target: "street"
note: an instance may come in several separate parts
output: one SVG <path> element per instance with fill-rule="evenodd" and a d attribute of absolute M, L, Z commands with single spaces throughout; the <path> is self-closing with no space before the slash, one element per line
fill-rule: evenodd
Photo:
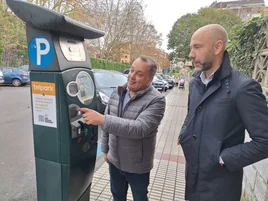
<path fill-rule="evenodd" d="M 0 200 L 17 201 L 36 200 L 35 183 L 35 171 L 33 145 L 32 128 L 30 93 L 29 86 L 22 87 L 18 88 L 6 86 L 0 86 L 0 98 L 1 102 L 0 107 L 1 114 L 0 123 L 1 132 L 0 137 L 0 145 L 1 149 L 0 156 Z"/>
<path fill-rule="evenodd" d="M 34 158 L 33 142 L 32 123 L 31 107 L 30 90 L 29 86 L 18 87 L 6 86 L 0 86 L 0 98 L 1 102 L 0 107 L 1 114 L 0 121 L 0 145 L 1 149 L 0 154 L 0 201 L 35 201 L 36 199 L 35 165 Z M 96 169 L 102 165 L 102 158 L 97 162 Z M 162 92 L 166 95 L 171 91 L 169 90 L 166 92 Z"/>

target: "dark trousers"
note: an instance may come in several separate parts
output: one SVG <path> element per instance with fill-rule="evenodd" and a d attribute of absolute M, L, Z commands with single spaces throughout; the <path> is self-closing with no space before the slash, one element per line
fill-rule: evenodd
<path fill-rule="evenodd" d="M 127 172 L 122 171 L 114 166 L 114 165 L 110 163 L 109 165 L 110 177 L 111 193 L 112 191 L 113 199 L 115 201 L 126 201 L 128 188 L 128 184 L 130 185 L 132 192 L 134 200 L 135 201 L 148 201 L 148 197 L 147 197 L 150 178 L 150 172 L 142 174 L 129 173 Z"/>

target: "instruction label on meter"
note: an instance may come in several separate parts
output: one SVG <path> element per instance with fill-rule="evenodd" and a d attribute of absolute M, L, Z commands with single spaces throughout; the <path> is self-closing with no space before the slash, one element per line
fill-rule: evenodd
<path fill-rule="evenodd" d="M 56 110 L 56 92 L 55 83 L 41 82 L 34 82 L 34 80 L 31 84 L 32 92 L 33 112 L 33 114 L 34 124 L 44 126 L 57 128 Z"/>

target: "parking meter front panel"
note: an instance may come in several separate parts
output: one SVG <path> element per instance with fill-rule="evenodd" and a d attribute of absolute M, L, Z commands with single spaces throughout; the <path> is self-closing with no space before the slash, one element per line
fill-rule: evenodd
<path fill-rule="evenodd" d="M 69 117 L 69 124 L 71 132 L 70 135 L 70 158 L 69 191 L 68 200 L 77 200 L 88 187 L 92 180 L 94 171 L 97 151 L 98 131 L 97 126 L 86 125 L 81 112 L 78 111 L 78 109 L 83 107 L 92 109 L 96 110 L 97 104 L 94 80 L 92 70 L 85 68 L 74 68 L 62 72 L 62 76 L 66 92 L 66 96 L 68 108 Z"/>

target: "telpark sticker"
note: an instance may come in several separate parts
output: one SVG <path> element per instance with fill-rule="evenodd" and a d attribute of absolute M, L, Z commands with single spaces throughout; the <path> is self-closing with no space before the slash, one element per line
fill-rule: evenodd
<path fill-rule="evenodd" d="M 55 98 L 56 92 L 55 83 L 41 82 L 34 82 L 34 80 L 31 84 L 32 94 L 33 110 L 33 114 L 34 124 L 44 126 L 57 128 L 56 107 L 56 96 Z"/>

